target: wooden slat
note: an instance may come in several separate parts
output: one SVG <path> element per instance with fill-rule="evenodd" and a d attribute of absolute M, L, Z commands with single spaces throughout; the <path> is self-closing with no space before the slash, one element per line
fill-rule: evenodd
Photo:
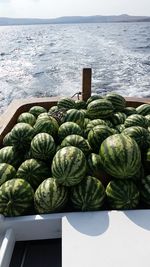
<path fill-rule="evenodd" d="M 82 84 L 82 98 L 85 102 L 91 95 L 91 85 L 92 73 L 92 69 L 90 68 L 85 68 L 83 69 Z"/>

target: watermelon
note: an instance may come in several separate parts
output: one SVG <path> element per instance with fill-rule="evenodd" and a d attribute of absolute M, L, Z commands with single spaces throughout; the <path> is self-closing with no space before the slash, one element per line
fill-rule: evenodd
<path fill-rule="evenodd" d="M 91 103 L 92 101 L 100 99 L 103 99 L 103 97 L 97 94 L 94 94 L 88 98 L 86 102 L 87 105 Z"/>
<path fill-rule="evenodd" d="M 72 99 L 67 97 L 63 97 L 65 98 L 60 98 L 62 99 L 58 100 L 57 105 L 59 109 L 62 108 L 64 108 L 68 110 L 69 109 L 74 109 L 76 107 L 75 100 Z"/>
<path fill-rule="evenodd" d="M 146 115 L 145 118 L 146 118 L 148 127 L 150 127 L 150 114 Z"/>
<path fill-rule="evenodd" d="M 85 211 L 92 211 L 101 209 L 102 206 L 104 202 L 105 196 L 105 189 L 101 182 L 96 178 L 91 176 L 86 176 L 79 184 L 72 187 L 71 190 L 70 199 L 74 208 L 78 210 Z"/>
<path fill-rule="evenodd" d="M 89 124 L 91 120 L 88 118 L 84 118 L 83 127 L 84 131 L 85 130 L 88 124 Z"/>
<path fill-rule="evenodd" d="M 0 163 L 7 163 L 11 165 L 16 168 L 19 166 L 23 159 L 24 155 L 18 151 L 12 146 L 7 146 L 0 149 Z"/>
<path fill-rule="evenodd" d="M 11 131 L 10 140 L 12 144 L 17 150 L 21 150 L 24 151 L 28 149 L 30 145 L 32 139 L 34 135 L 34 130 L 32 126 L 26 123 L 17 123 L 12 129 Z"/>
<path fill-rule="evenodd" d="M 144 103 L 146 104 L 143 104 L 137 107 L 136 110 L 138 114 L 145 116 L 149 114 L 150 114 L 150 104 Z"/>
<path fill-rule="evenodd" d="M 125 128 L 124 124 L 119 124 L 115 126 L 115 129 L 119 132 L 117 133 L 121 133 Z"/>
<path fill-rule="evenodd" d="M 48 111 L 48 113 L 52 113 L 59 110 L 58 106 L 57 105 L 53 105 L 55 106 L 50 107 Z"/>
<path fill-rule="evenodd" d="M 80 109 L 80 112 L 82 112 L 84 116 L 85 119 L 86 117 L 87 110 L 85 109 Z"/>
<path fill-rule="evenodd" d="M 110 175 L 109 175 L 105 172 L 101 163 L 101 160 L 99 155 L 95 153 L 91 153 L 87 158 L 87 174 L 91 176 L 93 176 L 100 180 L 104 186 L 106 186 L 110 180 Z"/>
<path fill-rule="evenodd" d="M 94 127 L 94 128 L 90 130 L 88 134 L 88 138 L 87 138 L 90 145 L 93 150 L 93 152 L 98 153 L 100 148 L 101 143 L 105 140 L 108 136 L 113 135 L 113 130 L 107 126 L 105 125 L 98 125 Z"/>
<path fill-rule="evenodd" d="M 108 126 L 108 124 L 105 120 L 99 119 L 93 119 L 95 120 L 90 120 L 86 127 L 85 131 L 85 135 L 88 136 L 88 134 L 91 129 L 94 129 L 92 128 L 98 125 L 104 125 Z"/>
<path fill-rule="evenodd" d="M 29 112 L 24 112 L 20 114 L 17 120 L 18 123 L 21 122 L 27 123 L 31 125 L 32 127 L 34 125 L 36 121 L 36 117 L 32 114 Z"/>
<path fill-rule="evenodd" d="M 137 187 L 132 180 L 128 179 L 130 180 L 111 180 L 107 186 L 106 189 L 106 195 L 108 200 L 109 206 L 113 209 L 133 209 L 137 207 L 139 203 L 140 198 L 140 194 L 138 189 Z"/>
<path fill-rule="evenodd" d="M 150 146 L 148 149 L 147 148 L 145 152 L 144 150 L 143 157 L 143 159 L 142 157 L 144 166 L 145 169 L 148 173 L 149 175 L 150 171 Z"/>
<path fill-rule="evenodd" d="M 123 130 L 122 133 L 123 134 L 127 135 L 134 139 L 137 143 L 141 149 L 144 149 L 150 146 L 150 135 L 147 129 L 144 128 L 139 126 L 131 126 L 133 127 L 129 127 Z"/>
<path fill-rule="evenodd" d="M 85 101 L 81 100 L 75 100 L 75 108 L 80 110 L 81 109 L 86 109 L 87 105 Z"/>
<path fill-rule="evenodd" d="M 140 192 L 141 190 L 141 181 L 143 178 L 144 176 L 145 178 L 145 171 L 143 165 L 144 164 L 141 164 L 141 168 L 137 171 L 133 177 L 131 177 L 131 178 L 138 188 Z"/>
<path fill-rule="evenodd" d="M 47 111 L 44 107 L 40 106 L 34 106 L 29 109 L 29 113 L 33 114 L 36 118 L 42 113 L 47 112 Z"/>
<path fill-rule="evenodd" d="M 146 128 L 147 128 L 148 124 L 147 126 L 147 121 L 145 117 L 139 114 L 135 114 L 128 116 L 125 121 L 124 124 L 125 127 L 128 128 L 126 127 L 136 126 L 140 126 Z"/>
<path fill-rule="evenodd" d="M 114 110 L 112 103 L 110 101 L 103 99 L 93 100 L 89 105 L 88 103 L 87 110 L 87 114 L 88 118 L 93 119 L 104 119 L 110 117 L 111 113 L 112 114 Z"/>
<path fill-rule="evenodd" d="M 123 112 L 128 116 L 135 114 L 137 114 L 136 108 L 134 107 L 128 107 L 124 108 Z"/>
<path fill-rule="evenodd" d="M 3 146 L 12 146 L 11 137 L 11 131 L 7 133 L 3 139 Z"/>
<path fill-rule="evenodd" d="M 119 124 L 124 124 L 125 120 L 127 117 L 127 115 L 125 113 L 121 112 L 117 112 L 113 114 L 112 115 L 110 119 L 113 125 L 115 126 Z"/>
<path fill-rule="evenodd" d="M 83 127 L 84 119 L 84 115 L 82 111 L 75 109 L 71 109 L 67 110 L 65 117 L 65 122 L 70 121 L 77 123 L 81 128 Z"/>
<path fill-rule="evenodd" d="M 49 119 L 49 113 L 48 112 L 44 112 L 40 114 L 39 114 L 37 118 L 37 120 L 43 118 L 41 119 L 45 118 L 43 119 Z"/>
<path fill-rule="evenodd" d="M 49 177 L 50 177 L 51 172 L 50 170 L 45 163 L 39 160 L 35 159 L 32 158 L 32 159 L 25 160 L 19 167 L 16 174 L 16 177 L 20 177 L 28 182 L 33 188 L 34 189 L 36 189 L 43 180 Z"/>
<path fill-rule="evenodd" d="M 64 138 L 61 144 L 61 148 L 68 146 L 74 146 L 80 148 L 85 155 L 87 155 L 91 152 L 91 148 L 88 141 L 83 138 L 83 137 L 78 135 L 72 134 L 73 135 L 68 135 L 68 136 Z"/>
<path fill-rule="evenodd" d="M 58 136 L 59 142 L 63 142 L 61 141 L 67 136 L 73 134 L 81 135 L 82 137 L 83 133 L 83 132 L 79 125 L 74 122 L 63 122 L 65 123 L 61 124 L 58 130 Z"/>
<path fill-rule="evenodd" d="M 116 134 L 111 136 L 110 136 L 103 141 L 101 145 L 99 153 L 101 158 L 101 162 L 105 171 L 112 176 L 118 178 L 122 179 L 132 177 L 137 171 L 141 166 L 141 153 L 138 145 L 135 140 L 129 137 L 122 134 Z"/>
<path fill-rule="evenodd" d="M 53 159 L 51 168 L 52 172 L 52 176 L 57 180 L 59 184 L 61 184 L 65 186 L 72 186 L 79 183 L 85 176 L 87 168 L 85 155 L 84 154 L 79 148 L 72 146 L 68 146 L 58 150 Z"/>
<path fill-rule="evenodd" d="M 56 139 L 59 126 L 57 120 L 50 116 L 47 116 L 47 118 L 43 117 L 44 118 L 38 118 L 34 126 L 35 135 L 36 134 L 41 133 L 47 133 L 53 136 L 54 139 Z"/>
<path fill-rule="evenodd" d="M 44 213 L 49 213 L 53 212 L 60 211 L 63 209 L 67 202 L 68 198 L 68 192 L 67 188 L 57 183 L 56 179 L 55 179 L 51 177 L 46 179 L 39 185 L 39 186 L 36 191 L 34 197 L 34 202 L 36 211 L 41 214 Z"/>
<path fill-rule="evenodd" d="M 149 205 L 150 205 L 150 175 L 146 175 L 148 176 L 144 176 L 141 180 L 141 184 L 140 188 L 141 198 L 143 202 Z"/>
<path fill-rule="evenodd" d="M 0 163 L 0 185 L 1 185 L 5 182 L 9 180 L 14 178 L 16 176 L 16 172 L 15 168 L 11 165 L 6 163 Z"/>
<path fill-rule="evenodd" d="M 40 134 L 35 135 L 31 142 L 31 148 L 30 146 L 32 156 L 35 158 L 43 160 L 51 160 L 55 154 L 56 148 L 55 142 L 53 138 L 50 134 L 46 133 L 38 133 Z"/>
<path fill-rule="evenodd" d="M 17 216 L 24 215 L 32 206 L 34 198 L 34 192 L 32 188 L 29 183 L 22 179 L 16 178 L 15 178 L 8 181 L 7 181 L 0 186 L 0 214 L 2 214 L 5 216 Z"/>
<path fill-rule="evenodd" d="M 114 92 L 109 92 L 111 93 L 107 93 L 107 95 L 105 97 L 107 100 L 111 102 L 113 106 L 115 111 L 120 111 L 124 110 L 124 109 L 126 106 L 126 101 L 124 97 L 119 94 Z"/>

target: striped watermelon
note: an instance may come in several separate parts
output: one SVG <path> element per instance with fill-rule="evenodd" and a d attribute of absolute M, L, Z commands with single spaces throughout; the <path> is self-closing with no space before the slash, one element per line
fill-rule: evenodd
<path fill-rule="evenodd" d="M 127 135 L 134 139 L 137 143 L 141 149 L 144 149 L 150 146 L 150 135 L 147 129 L 144 128 L 139 126 L 131 126 L 133 127 L 129 127 L 123 130 L 122 133 L 123 134 Z"/>
<path fill-rule="evenodd" d="M 23 159 L 24 155 L 18 151 L 12 146 L 7 146 L 0 149 L 0 163 L 7 163 L 11 165 L 16 168 L 19 166 Z"/>
<path fill-rule="evenodd" d="M 101 182 L 96 178 L 91 176 L 87 176 L 77 185 L 72 187 L 71 190 L 70 198 L 74 208 L 78 210 L 85 211 L 100 210 L 104 202 L 105 196 L 105 189 Z"/>
<path fill-rule="evenodd" d="M 11 131 L 7 133 L 3 139 L 3 146 L 12 146 L 11 139 Z"/>
<path fill-rule="evenodd" d="M 141 198 L 143 202 L 149 205 L 150 205 L 150 175 L 146 175 L 148 176 L 144 176 L 141 180 L 141 184 L 140 188 Z"/>
<path fill-rule="evenodd" d="M 95 126 L 100 125 L 104 125 L 108 126 L 107 122 L 105 120 L 99 119 L 93 119 L 95 120 L 90 120 L 86 127 L 85 131 L 85 135 L 88 136 L 88 134 L 92 128 L 93 129 Z"/>
<path fill-rule="evenodd" d="M 132 107 L 127 107 L 122 111 L 128 116 L 133 115 L 133 114 L 137 114 L 136 108 Z"/>
<path fill-rule="evenodd" d="M 14 178 L 16 176 L 16 172 L 15 168 L 11 165 L 6 163 L 0 163 L 0 185 L 1 185 L 5 182 L 9 180 Z"/>
<path fill-rule="evenodd" d="M 47 112 L 47 111 L 44 107 L 40 106 L 34 106 L 29 109 L 29 113 L 33 114 L 36 118 L 42 113 Z"/>
<path fill-rule="evenodd" d="M 134 114 L 129 116 L 128 116 L 125 121 L 124 124 L 127 129 L 127 127 L 136 126 L 140 126 L 146 128 L 147 128 L 148 124 L 147 126 L 147 121 L 145 117 L 139 114 Z"/>
<path fill-rule="evenodd" d="M 104 119 L 110 117 L 111 113 L 112 114 L 114 110 L 112 103 L 110 101 L 103 99 L 93 100 L 89 105 L 88 103 L 87 110 L 87 116 L 91 119 Z"/>
<path fill-rule="evenodd" d="M 148 127 L 150 127 L 150 114 L 146 115 L 145 118 L 146 118 Z"/>
<path fill-rule="evenodd" d="M 8 181 L 7 181 L 0 186 L 0 214 L 2 214 L 5 216 L 17 216 L 24 215 L 32 206 L 34 198 L 34 192 L 32 188 L 29 183 L 22 179 L 16 178 Z"/>
<path fill-rule="evenodd" d="M 56 148 L 55 142 L 52 136 L 46 133 L 38 133 L 40 134 L 35 135 L 31 142 L 31 153 L 33 157 L 38 159 L 45 160 L 51 160 L 55 154 Z"/>
<path fill-rule="evenodd" d="M 125 128 L 124 124 L 119 124 L 115 126 L 115 129 L 119 132 L 117 133 L 121 133 Z"/>
<path fill-rule="evenodd" d="M 109 92 L 111 93 L 108 93 L 105 97 L 107 100 L 111 102 L 113 106 L 115 111 L 120 111 L 124 110 L 124 109 L 126 106 L 126 101 L 124 97 L 119 94 L 114 92 Z"/>
<path fill-rule="evenodd" d="M 80 112 L 82 112 L 84 116 L 84 119 L 87 118 L 87 114 L 86 116 L 87 113 L 87 109 L 80 109 Z"/>
<path fill-rule="evenodd" d="M 79 183 L 85 176 L 87 168 L 86 161 L 86 159 L 84 154 L 79 148 L 72 146 L 68 146 L 58 150 L 53 159 L 51 168 L 52 172 L 52 176 L 57 179 L 58 183 L 59 183 L 66 186 L 72 186 Z"/>
<path fill-rule="evenodd" d="M 35 134 L 42 133 L 47 133 L 53 136 L 54 140 L 57 136 L 57 134 L 59 126 L 57 120 L 50 116 L 46 118 L 38 118 L 34 126 Z"/>
<path fill-rule="evenodd" d="M 62 99 L 58 100 L 57 105 L 59 109 L 62 108 L 64 108 L 68 110 L 69 109 L 74 109 L 76 107 L 75 100 L 72 99 L 67 97 L 63 97 L 65 98 L 60 98 Z"/>
<path fill-rule="evenodd" d="M 143 104 L 137 107 L 136 109 L 137 113 L 144 116 L 150 114 L 150 104 L 145 104 L 147 103 Z"/>
<path fill-rule="evenodd" d="M 50 177 L 51 172 L 50 170 L 45 163 L 36 159 L 27 159 L 29 160 L 25 160 L 19 167 L 15 176 L 25 180 L 35 189 L 36 189 L 43 180 L 49 177 Z"/>
<path fill-rule="evenodd" d="M 83 136 L 83 132 L 79 125 L 74 122 L 63 122 L 65 123 L 61 124 L 58 130 L 58 138 L 61 143 L 63 139 L 67 136 L 73 134 L 75 134 Z"/>
<path fill-rule="evenodd" d="M 101 163 L 101 159 L 99 155 L 95 153 L 92 153 L 88 156 L 87 161 L 87 171 L 88 175 L 93 176 L 100 180 L 104 186 L 106 186 L 110 180 L 110 176 L 105 172 Z"/>
<path fill-rule="evenodd" d="M 24 112 L 20 114 L 17 120 L 18 123 L 21 122 L 27 123 L 31 125 L 32 127 L 34 125 L 36 121 L 36 117 L 32 114 L 28 112 Z"/>
<path fill-rule="evenodd" d="M 109 119 L 111 119 L 111 115 L 110 118 L 108 119 L 105 119 L 105 122 L 107 125 L 108 126 L 111 128 L 114 128 L 114 126 L 110 120 Z"/>
<path fill-rule="evenodd" d="M 67 111 L 65 117 L 65 122 L 70 121 L 77 123 L 82 129 L 84 122 L 84 115 L 82 111 L 75 109 L 70 109 L 68 110 Z"/>
<path fill-rule="evenodd" d="M 140 198 L 140 194 L 138 189 L 132 180 L 131 179 L 129 180 L 111 180 L 107 186 L 106 189 L 106 194 L 108 201 L 109 204 L 112 209 L 133 209 L 137 207 L 139 203 Z"/>
<path fill-rule="evenodd" d="M 82 150 L 82 152 L 86 155 L 88 155 L 90 153 L 91 149 L 91 148 L 87 140 L 86 140 L 81 136 L 73 134 L 72 135 L 68 135 L 68 136 L 64 138 L 61 144 L 61 148 L 68 146 L 73 146 L 77 147 Z"/>
<path fill-rule="evenodd" d="M 148 173 L 149 175 L 150 171 L 150 146 L 143 154 L 143 159 L 142 157 L 144 166 L 145 169 Z"/>
<path fill-rule="evenodd" d="M 47 178 L 40 184 L 35 193 L 34 200 L 35 208 L 37 212 L 41 214 L 44 213 L 49 213 L 53 212 L 60 211 L 63 209 L 67 202 L 68 198 L 68 193 L 67 188 L 57 183 L 56 179 L 52 178 Z"/>
<path fill-rule="evenodd" d="M 86 109 L 87 105 L 85 101 L 81 100 L 76 100 L 75 103 L 75 108 L 80 110 L 81 109 Z"/>
<path fill-rule="evenodd" d="M 89 131 L 88 136 L 88 141 L 90 145 L 93 150 L 93 152 L 98 153 L 100 148 L 101 143 L 105 140 L 108 136 L 113 135 L 113 130 L 107 126 L 105 125 L 98 125 L 96 126 L 92 129 Z"/>
<path fill-rule="evenodd" d="M 48 112 L 44 112 L 40 114 L 39 114 L 37 118 L 37 120 L 42 118 L 43 119 L 49 119 L 49 113 Z"/>
<path fill-rule="evenodd" d="M 101 145 L 99 153 L 101 158 L 101 162 L 103 166 L 105 171 L 112 176 L 118 178 L 122 179 L 132 177 L 137 171 L 141 166 L 141 153 L 138 145 L 135 140 L 129 137 L 122 134 L 115 134 L 105 139 Z"/>
<path fill-rule="evenodd" d="M 141 168 L 136 172 L 134 176 L 131 177 L 131 178 L 138 188 L 140 192 L 141 190 L 141 181 L 145 176 L 145 171 L 143 166 L 141 163 Z"/>
<path fill-rule="evenodd" d="M 92 121 L 88 118 L 84 118 L 83 127 L 84 131 L 87 127 L 87 125 Z"/>
<path fill-rule="evenodd" d="M 28 149 L 30 145 L 32 139 L 34 135 L 34 130 L 32 126 L 26 123 L 18 123 L 12 128 L 11 132 L 10 139 L 13 146 L 16 147 L 17 150 L 21 150 L 23 151 Z"/>
<path fill-rule="evenodd" d="M 55 106 L 50 107 L 48 111 L 48 113 L 51 112 L 49 113 L 54 112 L 59 110 L 59 109 L 57 105 L 53 105 Z"/>
<path fill-rule="evenodd" d="M 100 99 L 103 99 L 103 97 L 97 94 L 94 94 L 88 98 L 86 103 L 87 105 L 91 103 L 92 101 Z"/>
<path fill-rule="evenodd" d="M 126 120 L 127 116 L 125 113 L 121 112 L 117 112 L 113 114 L 112 113 L 111 119 L 110 119 L 113 125 L 115 126 L 119 124 L 124 124 L 125 120 Z"/>

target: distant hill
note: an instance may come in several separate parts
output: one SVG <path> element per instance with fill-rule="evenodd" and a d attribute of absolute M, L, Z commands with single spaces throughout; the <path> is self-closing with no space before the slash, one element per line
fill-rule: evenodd
<path fill-rule="evenodd" d="M 148 16 L 132 16 L 125 14 L 121 14 L 123 15 L 105 16 L 98 15 L 94 16 L 68 16 L 51 19 L 25 18 L 13 18 L 1 17 L 0 20 L 0 26 L 5 25 L 22 25 L 41 24 L 59 24 L 86 23 L 101 23 L 124 22 L 150 22 L 150 17 Z"/>

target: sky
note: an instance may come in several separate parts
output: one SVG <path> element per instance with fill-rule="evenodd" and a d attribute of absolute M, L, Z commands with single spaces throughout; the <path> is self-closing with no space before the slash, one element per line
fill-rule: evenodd
<path fill-rule="evenodd" d="M 64 16 L 74 16 L 103 15 L 118 15 L 122 14 L 150 16 L 150 0 L 0 0 L 0 17 L 5 17 L 40 18 L 54 18 Z"/>

